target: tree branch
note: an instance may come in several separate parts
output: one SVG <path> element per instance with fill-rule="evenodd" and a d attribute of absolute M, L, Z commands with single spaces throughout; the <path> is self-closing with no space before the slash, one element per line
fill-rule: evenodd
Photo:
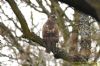
<path fill-rule="evenodd" d="M 21 12 L 18 8 L 16 2 L 15 4 L 14 0 L 5 0 L 8 2 L 12 9 L 19 21 L 21 25 L 21 27 L 23 31 L 23 33 L 25 37 L 26 38 L 33 41 L 34 42 L 38 43 L 39 44 L 44 47 L 45 47 L 45 43 L 44 43 L 43 39 L 42 39 L 33 32 L 30 32 L 30 31 L 27 24 L 25 19 Z M 83 57 L 79 55 L 75 56 L 72 56 L 67 53 L 67 52 L 62 49 L 58 48 L 55 48 L 55 50 L 51 50 L 53 53 L 56 59 L 57 58 L 61 58 L 68 61 L 86 61 Z"/>
<path fill-rule="evenodd" d="M 24 35 L 29 36 L 30 32 L 30 31 L 27 24 L 25 19 L 21 12 L 17 6 L 17 4 L 13 1 L 15 0 L 6 0 L 9 4 L 11 7 L 13 11 L 17 17 L 19 21 L 22 28 L 23 32 Z"/>
<path fill-rule="evenodd" d="M 100 23 L 100 0 L 58 0 L 58 1 L 68 4 L 68 5 L 73 7 L 78 10 L 84 13 L 92 16 L 93 17 Z"/>
<path fill-rule="evenodd" d="M 5 36 L 7 36 L 10 40 L 13 46 L 14 46 L 20 51 L 18 52 L 23 52 L 23 49 L 22 48 L 15 38 L 10 31 L 10 29 L 9 29 L 2 23 L 0 23 L 0 35 Z"/>
<path fill-rule="evenodd" d="M 42 0 L 36 0 L 40 7 L 42 8 L 43 12 L 47 14 L 48 15 L 49 15 L 49 11 L 46 9 L 42 3 Z"/>
<path fill-rule="evenodd" d="M 37 41 L 37 42 L 38 43 L 43 42 L 39 39 L 41 38 L 39 37 L 35 34 L 30 32 L 29 28 L 28 27 L 27 23 L 24 17 L 21 12 L 17 6 L 17 5 L 14 0 L 5 0 L 8 2 L 12 9 L 19 21 L 23 32 L 23 37 L 30 39 L 31 39 L 35 42 Z M 37 40 L 38 40 L 40 41 L 38 41 Z"/>

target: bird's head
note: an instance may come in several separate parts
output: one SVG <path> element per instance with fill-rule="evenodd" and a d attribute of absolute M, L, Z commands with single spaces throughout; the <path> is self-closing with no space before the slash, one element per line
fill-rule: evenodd
<path fill-rule="evenodd" d="M 49 16 L 49 20 L 51 20 L 55 22 L 55 21 L 57 18 L 55 14 L 53 14 Z"/>

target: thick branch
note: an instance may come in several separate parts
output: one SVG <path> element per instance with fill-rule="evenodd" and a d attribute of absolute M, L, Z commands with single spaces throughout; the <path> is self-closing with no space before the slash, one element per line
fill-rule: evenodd
<path fill-rule="evenodd" d="M 59 28 L 62 33 L 64 40 L 64 45 L 66 42 L 67 39 L 68 41 L 69 32 L 67 27 L 64 23 L 64 18 L 62 17 L 66 17 L 62 9 L 60 8 L 59 3 L 58 4 L 56 0 L 50 0 L 51 2 L 51 12 L 56 14 L 57 16 L 57 23 L 59 27 Z"/>
<path fill-rule="evenodd" d="M 30 34 L 30 31 L 27 24 L 25 19 L 21 12 L 17 6 L 17 4 L 13 1 L 15 0 L 6 0 L 9 4 L 11 7 L 13 11 L 17 17 L 20 23 L 21 27 L 23 31 L 23 34 L 27 36 Z"/>
<path fill-rule="evenodd" d="M 24 17 L 18 8 L 15 2 L 13 1 L 15 0 L 6 0 L 9 4 L 11 7 L 13 11 L 17 17 L 21 25 L 22 31 L 23 29 L 23 34 L 25 35 L 27 39 L 32 40 L 34 42 L 36 42 L 42 46 L 46 47 L 45 46 L 45 44 L 43 40 L 44 39 L 42 39 L 34 33 L 31 33 L 26 22 L 25 18 Z M 56 59 L 57 58 L 61 58 L 68 61 L 85 61 L 84 58 L 79 55 L 75 56 L 71 56 L 65 51 L 63 49 L 55 48 L 54 52 L 53 50 L 51 50 L 53 53 Z"/>
<path fill-rule="evenodd" d="M 43 42 L 40 37 L 33 33 L 31 33 L 29 29 L 26 21 L 24 17 L 21 12 L 17 6 L 17 5 L 14 0 L 5 0 L 8 2 L 12 9 L 19 21 L 22 29 L 23 31 L 24 37 L 28 39 L 32 39 L 31 40 L 40 44 Z"/>
<path fill-rule="evenodd" d="M 90 15 L 96 19 L 98 21 L 99 21 L 100 24 L 100 0 L 57 0 L 59 1 L 67 4 L 82 12 L 86 14 Z"/>

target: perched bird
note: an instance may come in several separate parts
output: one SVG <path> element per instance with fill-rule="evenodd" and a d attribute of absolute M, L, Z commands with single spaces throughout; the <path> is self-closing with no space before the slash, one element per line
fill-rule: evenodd
<path fill-rule="evenodd" d="M 59 40 L 59 36 L 58 27 L 56 23 L 56 16 L 54 15 L 50 15 L 47 21 L 43 26 L 42 33 L 43 39 L 45 43 L 46 48 L 46 52 L 50 53 L 50 51 L 54 51 L 54 50 L 56 47 L 56 42 L 57 44 Z"/>

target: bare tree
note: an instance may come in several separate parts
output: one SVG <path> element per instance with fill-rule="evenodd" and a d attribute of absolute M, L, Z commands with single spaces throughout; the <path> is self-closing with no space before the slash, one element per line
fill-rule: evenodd
<path fill-rule="evenodd" d="M 8 55 L 2 52 L 0 52 L 0 57 L 8 57 L 10 61 L 14 62 L 15 60 L 17 64 L 23 66 L 51 66 L 50 63 L 52 62 L 56 66 L 59 64 L 62 66 L 65 65 L 63 63 L 65 62 L 65 64 L 70 65 L 76 64 L 72 62 L 86 62 L 87 65 L 87 62 L 92 58 L 90 57 L 94 58 L 93 63 L 94 61 L 96 62 L 100 56 L 100 49 L 98 49 L 96 48 L 98 47 L 100 48 L 100 37 L 96 37 L 99 36 L 97 29 L 100 30 L 100 28 L 99 27 L 91 26 L 92 25 L 96 25 L 93 23 L 97 22 L 89 16 L 88 15 L 84 15 L 81 13 L 75 10 L 74 11 L 74 18 L 72 21 L 71 19 L 67 17 L 67 13 L 65 13 L 69 7 L 67 4 L 64 11 L 60 5 L 62 5 L 62 3 L 60 3 L 56 0 L 33 0 L 35 1 L 27 0 L 5 0 L 7 1 L 1 0 L 0 11 L 0 51 L 7 47 L 11 53 L 9 54 Z M 58 42 L 56 47 L 52 49 L 50 49 L 51 53 L 50 54 L 45 52 L 45 48 L 47 48 L 47 47 L 44 41 L 40 36 L 39 34 L 41 31 L 42 30 L 38 30 L 37 33 L 33 30 L 37 28 L 38 24 L 36 26 L 34 17 L 36 17 L 36 15 L 34 15 L 34 11 L 42 15 L 39 16 L 46 15 L 47 17 L 48 18 L 52 13 L 56 15 L 57 18 L 56 21 L 59 31 L 60 35 L 59 38 L 59 42 Z M 26 8 L 29 7 L 31 11 L 29 12 L 30 14 L 30 16 L 26 17 L 23 12 L 20 8 Z M 93 46 L 95 46 L 93 50 L 92 47 L 92 42 L 94 42 L 94 41 L 98 43 L 96 44 L 95 42 Z M 7 65 L 0 61 L 0 65 L 2 66 L 6 65 L 5 66 Z M 14 26 L 14 28 L 11 28 L 11 25 L 6 23 L 12 23 Z M 89 15 L 91 15 L 96 18 L 97 17 L 91 14 L 93 13 L 89 13 Z M 60 41 L 60 40 L 62 36 L 64 40 Z M 62 60 L 58 60 L 60 61 L 58 62 L 55 61 L 59 59 L 63 59 Z M 17 30 L 19 31 L 20 35 L 19 37 L 18 34 Z M 2 6 L 6 5 L 6 9 Z M 38 20 L 39 24 L 41 23 L 40 20 Z M 71 30 L 70 31 L 70 26 L 73 29 Z M 30 18 L 28 21 L 27 18 L 30 17 Z M 24 4 L 24 6 L 20 6 L 23 4 Z M 94 28 L 94 30 L 92 29 L 90 28 Z M 81 11 L 80 7 L 79 10 Z M 7 14 L 12 13 L 9 15 Z M 96 19 L 99 20 L 99 18 Z M 86 11 L 85 13 L 87 14 Z M 61 0 L 63 1 L 65 0 Z M 35 2 L 37 3 L 34 3 Z"/>

